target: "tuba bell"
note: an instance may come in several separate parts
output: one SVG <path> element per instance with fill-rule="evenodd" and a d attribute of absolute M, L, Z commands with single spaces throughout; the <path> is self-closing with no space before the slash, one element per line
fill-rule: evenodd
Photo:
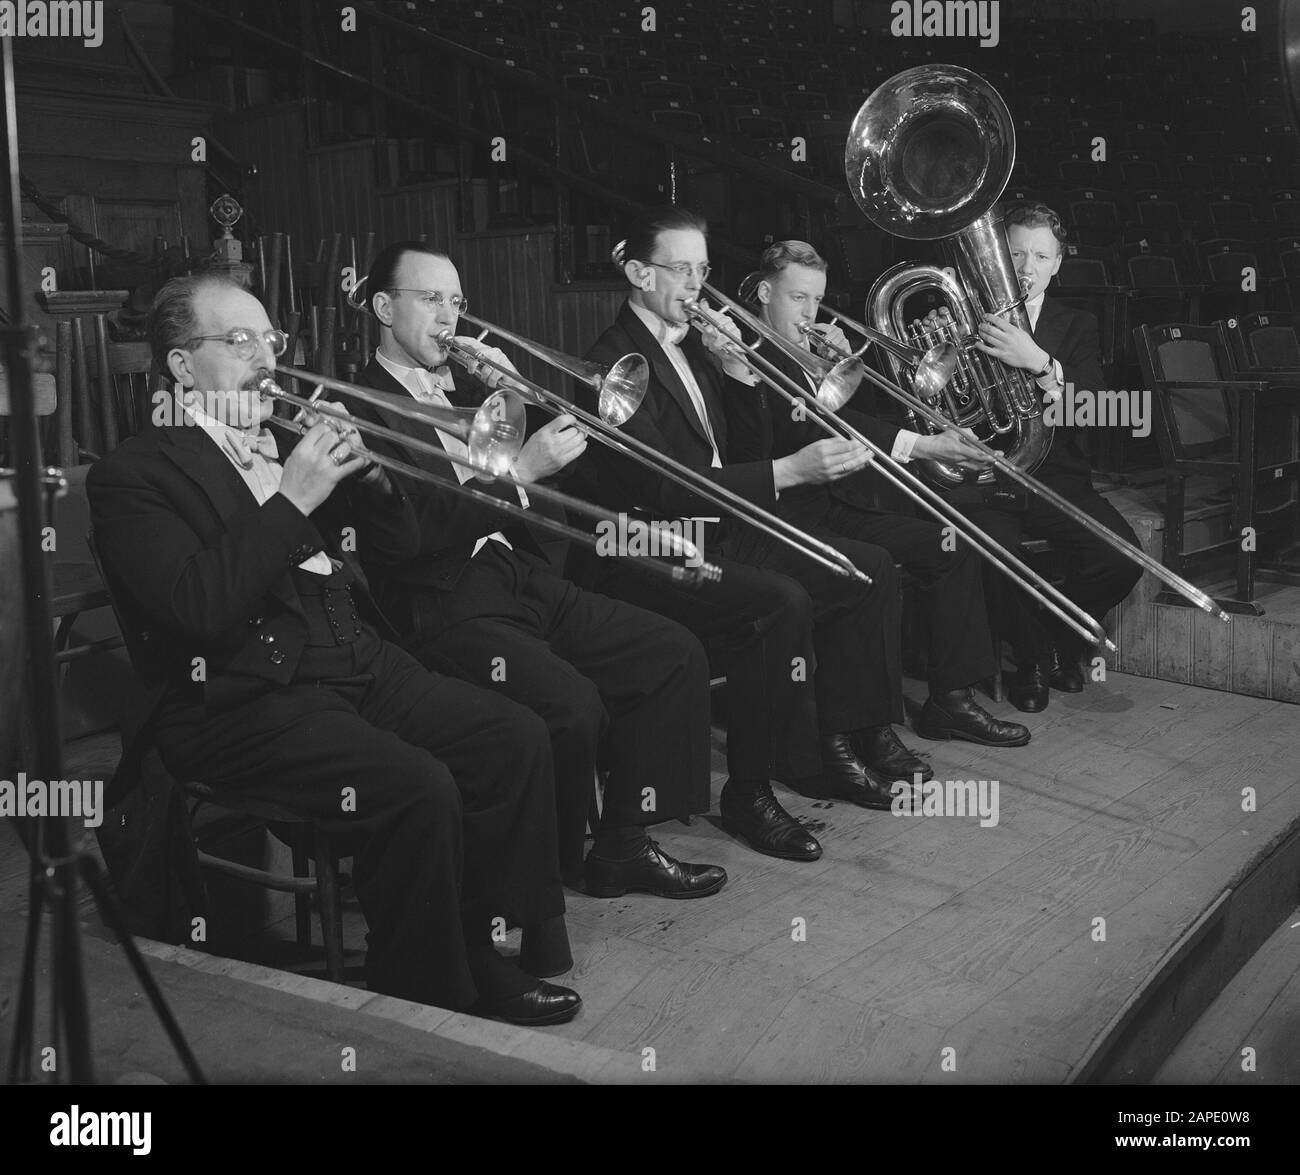
<path fill-rule="evenodd" d="M 866 321 L 879 331 L 921 352 L 945 343 L 955 344 L 959 356 L 951 380 L 941 389 L 923 387 L 891 348 L 885 350 L 897 382 L 911 382 L 915 393 L 958 427 L 970 428 L 979 439 L 998 448 L 1018 468 L 1031 473 L 1046 458 L 1052 440 L 1034 375 L 1006 365 L 975 348 L 979 320 L 986 314 L 1000 315 L 1029 332 L 1022 287 L 1011 259 L 1001 215 L 994 210 L 1015 165 L 1015 133 L 1006 104 L 990 83 L 964 68 L 948 65 L 925 65 L 901 71 L 878 87 L 857 112 L 846 143 L 845 168 L 851 194 L 870 221 L 890 234 L 913 240 L 941 240 L 950 268 L 902 262 L 880 275 L 868 295 Z M 970 480 L 992 481 L 992 471 L 974 475 L 951 463 L 923 459 L 922 471 L 939 488 L 949 488 Z M 937 330 L 922 330 L 908 306 L 917 296 L 947 308 L 952 320 Z M 908 411 L 914 431 L 936 432 L 935 427 Z"/>

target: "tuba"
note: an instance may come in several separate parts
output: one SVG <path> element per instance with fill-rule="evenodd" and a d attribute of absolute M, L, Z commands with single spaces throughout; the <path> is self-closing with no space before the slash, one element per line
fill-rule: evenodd
<path fill-rule="evenodd" d="M 1029 474 L 1047 457 L 1053 429 L 1044 422 L 1040 393 L 1032 373 L 1009 367 L 975 348 L 979 320 L 986 314 L 998 314 L 1029 332 L 1023 291 L 1012 262 L 1000 214 L 994 210 L 1015 165 L 1015 133 L 1006 104 L 990 83 L 964 68 L 947 65 L 925 65 L 902 71 L 879 86 L 856 113 L 846 146 L 845 165 L 849 188 L 860 208 L 875 225 L 893 235 L 914 240 L 942 240 L 950 268 L 903 262 L 882 273 L 868 294 L 866 319 L 875 329 L 922 352 L 949 342 L 957 348 L 957 364 L 949 383 L 937 391 L 909 378 L 912 371 L 892 349 L 885 349 L 897 382 L 911 381 L 915 393 L 958 427 L 970 428 L 979 439 L 999 449 L 1018 468 Z M 951 463 L 923 459 L 922 470 L 937 488 L 949 488 L 970 480 L 992 481 L 992 471 L 974 475 Z M 923 330 L 907 305 L 916 296 L 945 305 L 952 320 L 936 330 Z M 937 428 L 908 411 L 913 430 L 934 433 Z"/>

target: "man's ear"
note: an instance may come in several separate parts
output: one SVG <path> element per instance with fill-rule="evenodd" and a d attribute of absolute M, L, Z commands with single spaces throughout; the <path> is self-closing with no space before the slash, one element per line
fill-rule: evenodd
<path fill-rule="evenodd" d="M 392 312 L 391 297 L 387 292 L 381 291 L 373 296 L 373 306 L 375 315 L 382 324 L 391 328 L 393 316 Z"/>
<path fill-rule="evenodd" d="M 624 265 L 623 269 L 628 282 L 635 287 L 644 291 L 654 290 L 654 279 L 655 273 L 654 268 L 634 260 L 629 260 Z"/>
<path fill-rule="evenodd" d="M 187 389 L 192 388 L 196 382 L 189 352 L 179 348 L 174 348 L 166 355 L 166 366 L 174 381 Z"/>
<path fill-rule="evenodd" d="M 770 304 L 772 292 L 772 288 L 770 282 L 765 279 L 758 283 L 756 290 L 756 295 L 760 303 L 764 305 Z"/>

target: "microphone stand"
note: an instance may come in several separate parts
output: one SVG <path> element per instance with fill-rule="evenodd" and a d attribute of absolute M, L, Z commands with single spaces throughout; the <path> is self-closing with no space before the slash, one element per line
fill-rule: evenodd
<path fill-rule="evenodd" d="M 51 915 L 51 1034 L 48 1045 L 54 1049 L 54 1079 L 83 1085 L 95 1082 L 78 918 L 78 879 L 85 880 L 107 925 L 117 935 L 129 961 L 192 1080 L 205 1081 L 156 983 L 125 927 L 93 858 L 75 847 L 71 815 L 46 815 L 14 821 L 31 859 L 29 911 L 8 1071 L 8 1082 L 30 1081 L 36 1011 L 35 976 L 41 923 L 47 907 Z M 3 73 L 0 79 L 0 151 L 3 164 L 4 252 L 7 269 L 8 322 L 0 325 L 10 385 L 11 422 L 22 587 L 36 745 L 36 767 L 46 784 L 63 777 L 61 721 L 56 661 L 51 637 L 50 574 L 42 549 L 42 528 L 53 521 L 44 517 L 40 442 L 31 379 L 31 358 L 35 348 L 36 330 L 25 325 L 22 289 L 22 218 L 12 37 L 0 37 Z"/>

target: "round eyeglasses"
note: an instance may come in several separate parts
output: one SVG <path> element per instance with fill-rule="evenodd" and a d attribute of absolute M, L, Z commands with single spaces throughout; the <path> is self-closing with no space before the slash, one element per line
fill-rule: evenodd
<path fill-rule="evenodd" d="M 448 302 L 457 314 L 465 313 L 468 305 L 468 298 L 458 294 L 453 295 L 447 300 L 441 292 L 427 290 L 403 288 L 391 288 L 384 292 L 391 294 L 400 293 L 410 293 L 416 296 L 416 301 L 426 310 L 432 312 L 442 308 Z"/>
<path fill-rule="evenodd" d="M 285 353 L 289 336 L 282 330 L 272 329 L 260 334 L 248 328 L 234 328 L 220 335 L 193 336 L 186 342 L 215 341 L 222 341 L 233 347 L 240 360 L 250 360 L 256 354 L 259 342 L 264 342 L 277 358 Z"/>
<path fill-rule="evenodd" d="M 697 273 L 701 282 L 706 281 L 711 271 L 711 266 L 708 262 L 697 265 L 688 262 L 666 263 L 660 263 L 649 261 L 649 265 L 667 270 L 673 273 L 681 280 L 689 280 L 693 273 Z"/>

